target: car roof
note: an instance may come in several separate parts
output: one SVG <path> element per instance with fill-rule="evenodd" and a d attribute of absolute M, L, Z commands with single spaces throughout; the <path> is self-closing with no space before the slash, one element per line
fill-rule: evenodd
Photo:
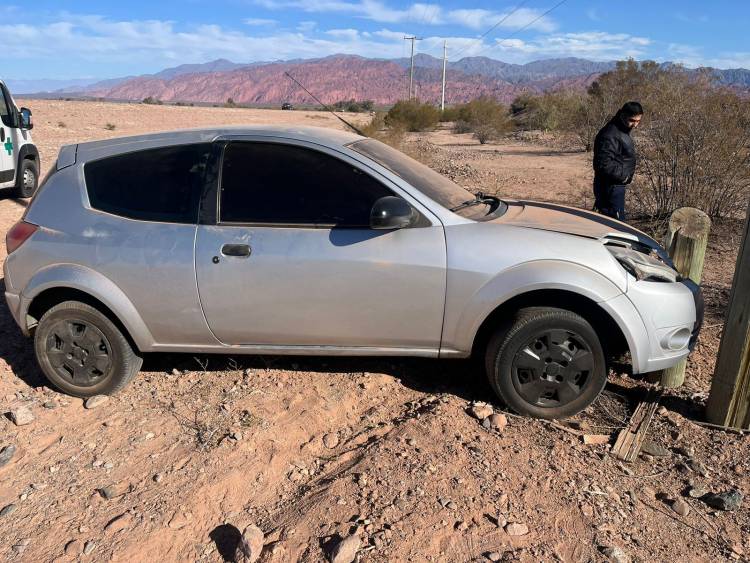
<path fill-rule="evenodd" d="M 306 141 L 331 147 L 339 147 L 364 138 L 359 135 L 336 129 L 306 126 L 258 125 L 260 126 L 230 126 L 211 128 L 200 128 L 152 133 L 141 135 L 85 142 L 75 145 L 76 162 L 80 162 L 143 149 L 185 144 L 212 142 L 218 138 L 250 136 L 278 137 L 294 140 Z M 69 150 L 71 146 L 62 148 Z"/>

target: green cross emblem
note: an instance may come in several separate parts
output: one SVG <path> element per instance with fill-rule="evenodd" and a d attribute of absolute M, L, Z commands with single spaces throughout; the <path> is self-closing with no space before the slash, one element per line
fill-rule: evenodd
<path fill-rule="evenodd" d="M 10 138 L 8 138 L 4 145 L 4 147 L 10 157 L 12 155 L 13 145 L 13 144 Z"/>

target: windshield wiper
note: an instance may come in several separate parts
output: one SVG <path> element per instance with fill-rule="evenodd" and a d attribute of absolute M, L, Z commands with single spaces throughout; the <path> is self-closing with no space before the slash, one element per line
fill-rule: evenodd
<path fill-rule="evenodd" d="M 480 204 L 491 204 L 491 200 L 496 199 L 492 197 L 484 195 L 482 192 L 478 192 L 476 195 L 474 200 L 468 200 L 454 207 L 449 209 L 449 211 L 454 212 L 469 207 Z"/>

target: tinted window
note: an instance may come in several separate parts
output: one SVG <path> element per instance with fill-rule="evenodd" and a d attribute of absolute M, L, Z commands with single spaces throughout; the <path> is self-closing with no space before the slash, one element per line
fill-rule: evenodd
<path fill-rule="evenodd" d="M 147 150 L 115 156 L 87 163 L 85 167 L 86 184 L 91 205 L 96 209 L 126 217 L 141 220 L 186 223 L 197 222 L 198 204 L 202 187 L 205 167 L 210 154 L 210 144 L 197 144 Z"/>
<path fill-rule="evenodd" d="M 345 226 L 368 226 L 371 209 L 376 199 L 394 194 L 374 178 L 345 162 L 323 153 L 295 146 L 267 143 L 248 143 L 231 143 L 226 149 L 223 161 L 220 216 L 222 222 L 289 224 L 309 224 Z"/>
<path fill-rule="evenodd" d="M 12 122 L 11 103 L 12 103 L 8 95 L 6 95 L 4 87 L 0 86 L 0 119 L 6 126 L 11 127 L 13 126 Z"/>

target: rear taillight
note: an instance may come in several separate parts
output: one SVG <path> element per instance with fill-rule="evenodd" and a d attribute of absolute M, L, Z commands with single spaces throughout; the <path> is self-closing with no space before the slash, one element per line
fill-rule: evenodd
<path fill-rule="evenodd" d="M 6 246 L 7 254 L 10 254 L 20 247 L 21 245 L 37 231 L 38 226 L 21 220 L 16 223 L 6 234 Z"/>

